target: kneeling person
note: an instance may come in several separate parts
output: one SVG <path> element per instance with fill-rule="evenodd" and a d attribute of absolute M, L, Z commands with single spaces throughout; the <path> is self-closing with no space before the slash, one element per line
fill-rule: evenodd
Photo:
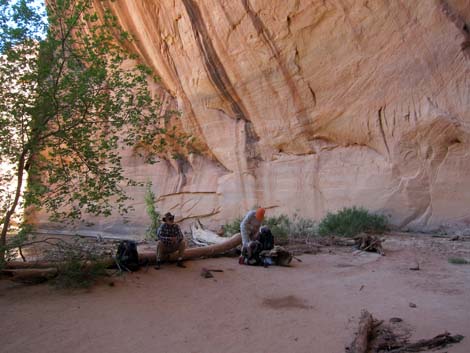
<path fill-rule="evenodd" d="M 259 254 L 262 250 L 262 245 L 259 241 L 259 231 L 262 223 L 264 219 L 265 212 L 265 208 L 258 208 L 257 210 L 253 210 L 248 212 L 242 221 L 240 225 L 241 236 L 242 240 L 242 257 L 246 260 L 246 264 L 255 265 L 260 263 Z"/>
<path fill-rule="evenodd" d="M 160 269 L 162 258 L 162 256 L 167 256 L 178 251 L 177 266 L 184 268 L 183 257 L 186 245 L 183 235 L 179 226 L 174 223 L 174 216 L 170 213 L 166 213 L 162 220 L 163 222 L 160 226 L 157 231 L 156 263 L 155 269 Z"/>

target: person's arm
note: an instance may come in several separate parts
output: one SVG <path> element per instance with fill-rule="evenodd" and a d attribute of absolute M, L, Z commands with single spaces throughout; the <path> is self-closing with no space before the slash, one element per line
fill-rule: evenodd
<path fill-rule="evenodd" d="M 255 237 L 255 240 L 258 240 L 259 238 L 260 230 L 262 223 L 256 219 L 254 219 L 254 224 L 252 225 L 253 227 L 254 232 L 253 233 Z"/>
<path fill-rule="evenodd" d="M 180 225 L 176 225 L 177 231 L 177 237 L 176 237 L 178 241 L 180 241 L 184 239 L 184 236 L 179 226 Z"/>
<path fill-rule="evenodd" d="M 251 218 L 255 215 L 255 211 L 250 211 L 244 218 L 241 223 L 240 225 L 240 229 L 243 247 L 249 243 L 250 239 L 250 234 L 251 226 L 250 222 Z"/>
<path fill-rule="evenodd" d="M 158 241 L 161 237 L 162 229 L 164 225 L 164 223 L 162 223 L 158 228 L 156 232 L 157 238 Z"/>

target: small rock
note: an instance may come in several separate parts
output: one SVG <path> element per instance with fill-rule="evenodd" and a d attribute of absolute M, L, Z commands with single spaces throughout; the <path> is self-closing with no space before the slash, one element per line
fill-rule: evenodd
<path fill-rule="evenodd" d="M 416 263 L 416 264 L 410 267 L 409 270 L 415 271 L 419 271 L 420 269 L 419 263 Z"/>
<path fill-rule="evenodd" d="M 205 268 L 202 268 L 201 271 L 201 276 L 205 278 L 212 278 L 214 277 L 210 271 Z"/>
<path fill-rule="evenodd" d="M 411 308 L 416 308 L 417 306 L 417 305 L 411 302 L 409 304 L 410 309 Z"/>
<path fill-rule="evenodd" d="M 393 323 L 396 323 L 401 322 L 404 320 L 398 317 L 393 317 L 392 319 L 391 317 L 389 321 Z"/>

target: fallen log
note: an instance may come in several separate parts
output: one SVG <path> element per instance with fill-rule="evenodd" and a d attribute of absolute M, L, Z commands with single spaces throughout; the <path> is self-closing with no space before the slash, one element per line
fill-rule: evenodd
<path fill-rule="evenodd" d="M 426 351 L 443 348 L 451 344 L 457 343 L 463 340 L 465 336 L 459 335 L 452 336 L 448 331 L 438 335 L 431 339 L 423 339 L 413 343 L 410 343 L 407 336 L 392 326 L 387 325 L 383 325 L 383 321 L 375 320 L 369 312 L 363 310 L 359 321 L 358 328 L 353 341 L 350 346 L 345 348 L 347 353 L 378 353 L 382 352 L 393 353 L 408 353 Z M 400 322 L 403 320 L 395 318 L 394 322 Z"/>
<path fill-rule="evenodd" d="M 226 241 L 228 239 L 219 235 L 211 231 L 205 229 L 199 219 L 197 219 L 196 222 L 191 225 L 191 231 L 192 237 L 194 242 L 199 245 L 216 244 L 220 244 Z"/>
<path fill-rule="evenodd" d="M 183 260 L 194 259 L 204 257 L 210 257 L 222 254 L 236 247 L 241 244 L 241 236 L 239 232 L 222 243 L 206 246 L 185 249 Z M 153 251 L 152 253 L 145 253 L 139 254 L 139 260 L 148 263 L 154 263 L 156 259 L 156 255 Z M 168 259 L 170 261 L 176 261 L 178 256 L 177 253 L 173 253 Z"/>
<path fill-rule="evenodd" d="M 9 270 L 32 269 L 37 269 L 37 270 L 41 269 L 56 268 L 65 264 L 59 261 L 39 261 L 29 262 L 11 261 L 5 264 L 5 270 Z M 112 258 L 106 258 L 101 260 L 105 266 L 112 266 L 116 261 Z M 94 264 L 88 260 L 89 266 Z"/>
<path fill-rule="evenodd" d="M 388 351 L 386 352 L 393 353 L 402 353 L 427 351 L 433 349 L 443 348 L 450 344 L 459 343 L 465 337 L 461 335 L 456 335 L 452 336 L 450 333 L 446 332 L 438 335 L 431 339 L 423 339 L 413 343 L 404 344 L 403 346 Z"/>
<path fill-rule="evenodd" d="M 363 310 L 360 317 L 358 329 L 355 337 L 352 343 L 347 349 L 347 353 L 368 353 L 369 339 L 370 335 L 374 326 L 374 321 L 372 316 L 367 310 Z"/>
<path fill-rule="evenodd" d="M 362 233 L 353 240 L 355 240 L 355 244 L 359 250 L 371 252 L 376 252 L 383 256 L 385 255 L 382 245 L 382 240 L 376 236 Z"/>
<path fill-rule="evenodd" d="M 241 235 L 237 233 L 223 242 L 221 243 L 207 246 L 191 248 L 186 249 L 184 255 L 184 260 L 205 257 L 211 257 L 225 253 L 241 244 Z M 4 268 L 8 269 L 38 269 L 57 268 L 63 264 L 59 262 L 41 261 L 31 262 L 9 261 Z M 155 252 L 139 253 L 139 261 L 145 264 L 150 264 L 154 263 L 156 259 Z M 114 258 L 105 258 L 100 260 L 108 267 L 115 266 L 115 262 Z M 169 258 L 170 261 L 175 261 L 177 258 L 177 253 L 173 253 Z"/>
<path fill-rule="evenodd" d="M 57 268 L 46 268 L 42 269 L 6 269 L 1 271 L 1 274 L 13 281 L 22 283 L 27 284 L 35 284 L 44 282 L 56 276 L 57 274 Z"/>

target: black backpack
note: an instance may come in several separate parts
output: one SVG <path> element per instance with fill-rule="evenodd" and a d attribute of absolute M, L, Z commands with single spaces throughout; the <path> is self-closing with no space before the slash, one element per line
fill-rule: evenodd
<path fill-rule="evenodd" d="M 274 248 L 274 238 L 269 228 L 265 226 L 263 226 L 260 231 L 259 238 L 258 238 L 262 248 L 261 251 L 268 250 L 270 250 Z"/>
<path fill-rule="evenodd" d="M 137 242 L 130 240 L 122 240 L 119 244 L 116 255 L 116 261 L 119 268 L 123 270 L 131 272 L 139 270 L 139 262 L 137 248 Z"/>

